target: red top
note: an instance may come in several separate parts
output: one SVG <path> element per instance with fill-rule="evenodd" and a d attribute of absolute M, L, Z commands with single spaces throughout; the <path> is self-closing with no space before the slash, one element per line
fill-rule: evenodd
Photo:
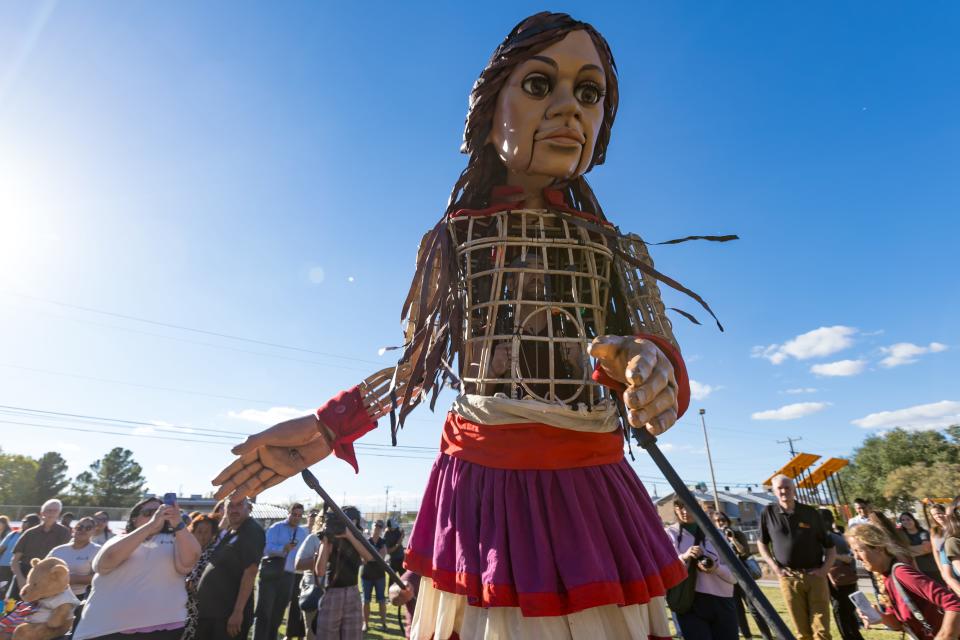
<path fill-rule="evenodd" d="M 503 186 L 493 187 L 491 194 L 491 205 L 483 209 L 461 209 L 451 213 L 449 218 L 470 217 L 483 217 L 492 215 L 500 212 L 526 208 L 525 201 L 511 196 L 523 195 L 523 188 L 519 186 Z M 558 210 L 607 227 L 612 227 L 612 224 L 592 214 L 580 211 L 569 206 L 562 191 L 557 189 L 547 188 L 543 190 L 544 198 L 551 209 Z"/>
<path fill-rule="evenodd" d="M 909 606 L 901 598 L 891 576 L 885 576 L 885 590 L 891 601 L 893 613 L 898 620 L 905 625 L 920 639 L 933 639 L 943 622 L 943 611 L 960 612 L 960 597 L 911 566 L 900 564 L 893 569 L 896 578 L 908 596 L 930 626 L 933 633 L 925 631 L 923 624 L 913 616 Z"/>

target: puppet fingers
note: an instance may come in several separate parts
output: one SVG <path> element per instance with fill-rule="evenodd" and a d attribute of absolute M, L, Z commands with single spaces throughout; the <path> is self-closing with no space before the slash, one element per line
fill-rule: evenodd
<path fill-rule="evenodd" d="M 676 393 L 674 389 L 668 387 L 655 397 L 652 402 L 640 409 L 631 409 L 628 414 L 628 421 L 634 428 L 643 428 L 655 418 L 659 417 L 663 413 L 668 410 L 676 408 Z"/>
<path fill-rule="evenodd" d="M 212 484 L 219 485 L 233 476 L 246 466 L 258 460 L 258 455 L 256 449 L 243 454 L 227 467 L 223 470 L 212 480 Z"/>
<path fill-rule="evenodd" d="M 257 495 L 265 482 L 277 475 L 274 471 L 263 467 L 257 474 L 249 478 L 241 484 L 240 483 L 232 493 L 240 496 L 252 497 Z"/>
<path fill-rule="evenodd" d="M 258 460 L 244 467 L 222 482 L 220 487 L 215 494 L 215 497 L 219 499 L 227 496 L 236 491 L 236 489 L 252 477 L 254 477 L 265 469 L 261 461 Z"/>
<path fill-rule="evenodd" d="M 658 368 L 654 370 L 643 384 L 635 386 L 629 386 L 624 392 L 624 401 L 629 408 L 640 410 L 643 409 L 662 393 L 666 390 L 671 388 L 675 389 L 676 385 L 672 384 L 668 372 Z M 651 412 L 650 417 L 652 417 L 658 413 Z"/>
<path fill-rule="evenodd" d="M 278 474 L 274 474 L 265 480 L 260 477 L 251 480 L 252 484 L 248 489 L 248 495 L 253 496 L 260 494 L 267 489 L 280 483 L 286 479 L 285 476 Z"/>
<path fill-rule="evenodd" d="M 656 436 L 660 435 L 673 426 L 676 422 L 678 418 L 676 408 L 670 408 L 662 413 L 649 423 L 648 424 L 647 429 L 652 435 Z"/>

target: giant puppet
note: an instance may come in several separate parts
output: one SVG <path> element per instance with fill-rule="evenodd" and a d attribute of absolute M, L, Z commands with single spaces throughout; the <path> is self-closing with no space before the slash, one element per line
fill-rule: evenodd
<path fill-rule="evenodd" d="M 389 414 L 394 440 L 408 413 L 425 400 L 432 406 L 445 383 L 460 391 L 443 424 L 441 445 L 406 552 L 406 567 L 423 576 L 413 628 L 415 638 L 646 638 L 670 636 L 663 596 L 686 575 L 646 491 L 624 457 L 624 438 L 616 401 L 622 399 L 630 426 L 658 435 L 672 426 L 689 404 L 689 382 L 655 281 L 686 290 L 654 269 L 641 238 L 622 234 L 608 221 L 584 175 L 604 159 L 618 105 L 617 74 L 608 44 L 593 27 L 562 14 L 540 13 L 519 23 L 496 50 L 472 89 L 462 149 L 470 159 L 453 189 L 446 213 L 420 243 L 413 282 L 402 309 L 406 337 L 399 362 L 337 395 L 312 415 L 275 425 L 234 448 L 237 459 L 214 480 L 220 497 L 235 492 L 253 496 L 333 453 L 358 469 L 352 443 Z"/>

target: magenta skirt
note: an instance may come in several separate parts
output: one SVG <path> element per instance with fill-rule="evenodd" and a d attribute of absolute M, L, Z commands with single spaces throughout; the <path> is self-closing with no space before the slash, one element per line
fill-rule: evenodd
<path fill-rule="evenodd" d="M 639 479 L 624 459 L 617 463 L 560 470 L 511 470 L 490 468 L 441 453 L 435 462 L 406 553 L 405 566 L 419 575 L 431 578 L 436 589 L 466 596 L 469 605 L 483 607 L 519 607 L 524 616 L 551 616 L 566 615 L 595 606 L 645 604 L 685 578 L 686 572 L 663 528 L 658 512 Z"/>

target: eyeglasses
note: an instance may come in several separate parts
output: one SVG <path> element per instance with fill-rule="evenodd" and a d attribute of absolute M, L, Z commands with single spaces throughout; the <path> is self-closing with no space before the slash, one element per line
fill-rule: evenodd
<path fill-rule="evenodd" d="M 89 524 L 85 525 L 76 525 L 75 528 L 76 531 L 89 531 L 94 529 L 94 525 L 90 525 Z"/>

